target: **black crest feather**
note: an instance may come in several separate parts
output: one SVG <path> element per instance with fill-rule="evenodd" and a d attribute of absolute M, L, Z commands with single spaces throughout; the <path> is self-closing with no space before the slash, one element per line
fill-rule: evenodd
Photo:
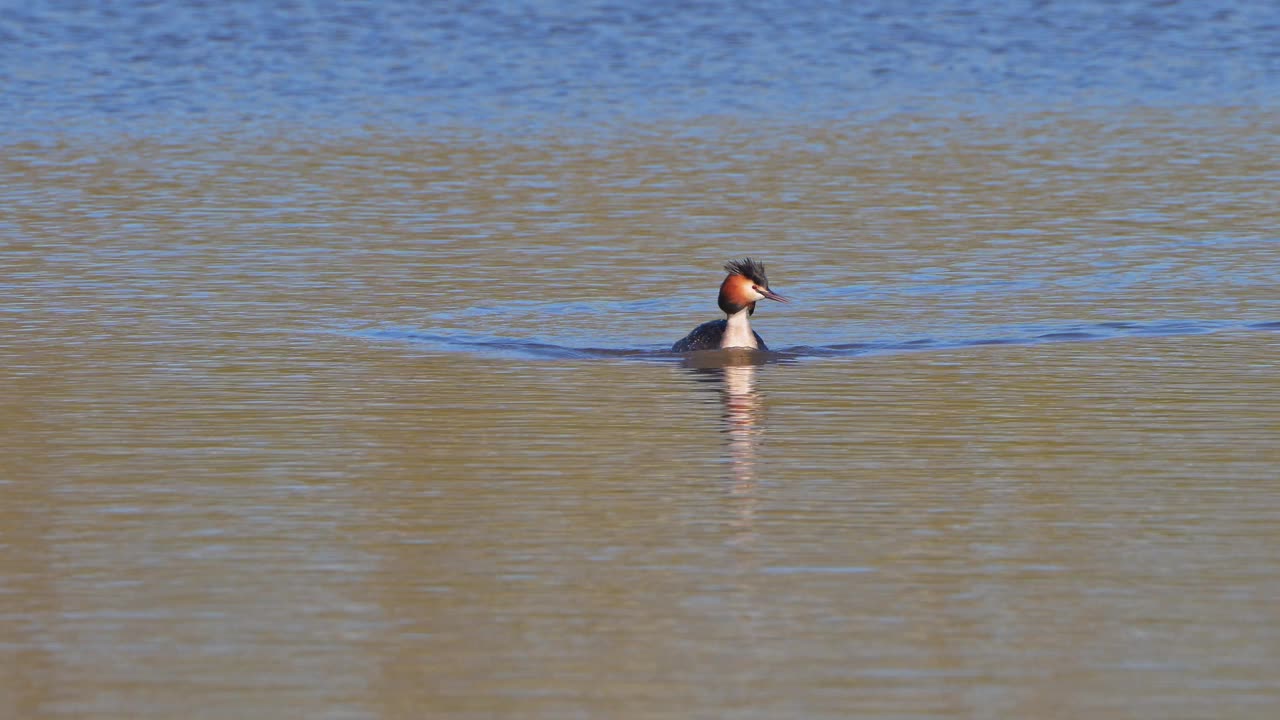
<path fill-rule="evenodd" d="M 731 275 L 740 275 L 746 277 L 754 283 L 768 288 L 768 283 L 765 271 L 764 264 L 748 257 L 741 260 L 731 260 L 724 265 L 724 269 Z"/>

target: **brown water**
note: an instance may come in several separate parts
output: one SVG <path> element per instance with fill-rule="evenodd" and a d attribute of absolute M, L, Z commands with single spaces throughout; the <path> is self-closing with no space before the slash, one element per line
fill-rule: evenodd
<path fill-rule="evenodd" d="M 144 140 L 11 146 L 1 162 L 5 459 L 0 498 L 0 714 L 9 717 L 453 717 L 1271 718 L 1280 702 L 1280 383 L 1276 375 L 1280 128 L 1274 114 L 1226 109 L 928 118 L 753 128 L 727 121 L 645 126 L 615 138 L 370 135 L 319 143 L 283 138 L 211 138 L 198 145 Z M 760 308 L 754 324 L 786 362 L 694 370 L 661 352 L 696 323 L 713 318 L 720 262 L 749 253 L 767 260 L 773 285 L 796 302 Z"/>

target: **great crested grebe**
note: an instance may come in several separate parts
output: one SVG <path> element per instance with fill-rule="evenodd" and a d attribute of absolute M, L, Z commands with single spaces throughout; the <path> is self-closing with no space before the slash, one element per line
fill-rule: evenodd
<path fill-rule="evenodd" d="M 763 350 L 768 349 L 763 339 L 750 328 L 749 317 L 754 312 L 756 302 L 763 299 L 788 302 L 786 298 L 773 292 L 769 288 L 763 263 L 746 258 L 727 262 L 724 267 L 728 274 L 720 287 L 718 305 L 728 318 L 703 323 L 672 346 L 672 352 L 687 352 L 711 349 L 732 348 L 753 348 Z"/>

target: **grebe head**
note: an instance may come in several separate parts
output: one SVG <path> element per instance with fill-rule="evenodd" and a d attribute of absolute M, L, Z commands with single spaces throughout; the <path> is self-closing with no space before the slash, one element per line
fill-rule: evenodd
<path fill-rule="evenodd" d="M 789 302 L 786 298 L 770 290 L 763 263 L 747 258 L 727 262 L 724 267 L 728 275 L 721 285 L 718 302 L 721 309 L 728 315 L 733 315 L 746 308 L 749 315 L 754 313 L 756 300 L 769 299 L 781 302 Z"/>

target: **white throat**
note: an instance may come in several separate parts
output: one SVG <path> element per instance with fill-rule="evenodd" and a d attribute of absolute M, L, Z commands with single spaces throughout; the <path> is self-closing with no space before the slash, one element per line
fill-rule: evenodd
<path fill-rule="evenodd" d="M 758 344 L 749 324 L 749 311 L 745 308 L 727 317 L 727 324 L 720 343 L 720 348 L 734 348 L 738 347 L 749 348 L 759 348 Z"/>

